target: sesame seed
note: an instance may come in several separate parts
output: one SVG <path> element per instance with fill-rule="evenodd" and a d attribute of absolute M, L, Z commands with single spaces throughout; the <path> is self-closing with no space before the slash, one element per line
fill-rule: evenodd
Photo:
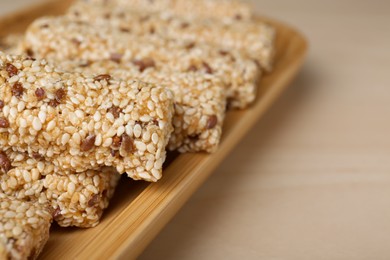
<path fill-rule="evenodd" d="M 42 124 L 45 123 L 47 114 L 46 113 L 45 111 L 40 111 L 38 115 L 38 117 L 40 121 Z"/>
<path fill-rule="evenodd" d="M 27 222 L 30 224 L 34 224 L 38 223 L 39 220 L 37 219 L 39 218 L 33 217 L 29 218 L 28 218 Z"/>
<path fill-rule="evenodd" d="M 35 131 L 40 131 L 42 128 L 42 124 L 39 118 L 37 117 L 36 117 L 33 119 L 32 126 Z"/>
<path fill-rule="evenodd" d="M 21 235 L 23 231 L 21 227 L 19 226 L 15 226 L 12 230 L 13 235 L 16 237 L 20 236 Z"/>
<path fill-rule="evenodd" d="M 145 143 L 141 142 L 136 142 L 136 146 L 139 151 L 144 152 L 146 149 L 146 147 Z"/>
<path fill-rule="evenodd" d="M 51 121 L 47 124 L 47 131 L 49 131 L 53 130 L 56 126 L 56 122 L 53 120 Z"/>
<path fill-rule="evenodd" d="M 61 141 L 62 145 L 66 145 L 69 141 L 71 137 L 68 133 L 66 133 L 62 135 L 62 137 Z"/>
<path fill-rule="evenodd" d="M 157 144 L 159 140 L 158 134 L 154 133 L 152 135 L 152 140 L 154 144 Z"/>
<path fill-rule="evenodd" d="M 8 211 L 4 214 L 5 219 L 6 218 L 14 218 L 16 214 L 14 213 L 16 212 Z M 6 229 L 10 229 L 10 227 L 9 227 Z"/>
<path fill-rule="evenodd" d="M 140 137 L 142 133 L 142 129 L 140 125 L 138 124 L 136 124 L 133 129 L 134 136 L 137 138 L 138 138 Z"/>
<path fill-rule="evenodd" d="M 98 122 L 101 120 L 101 115 L 99 111 L 96 111 L 94 115 L 94 119 L 97 123 Z"/>

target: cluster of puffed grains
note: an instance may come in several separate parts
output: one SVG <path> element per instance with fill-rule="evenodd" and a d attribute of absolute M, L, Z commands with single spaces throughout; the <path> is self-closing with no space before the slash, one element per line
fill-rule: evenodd
<path fill-rule="evenodd" d="M 122 173 L 136 180 L 157 181 L 161 178 L 167 149 L 182 152 L 215 152 L 220 142 L 227 109 L 245 109 L 255 101 L 260 79 L 264 72 L 270 72 L 273 67 L 275 32 L 271 26 L 255 19 L 250 5 L 234 0 L 77 0 L 63 16 L 39 18 L 28 27 L 25 34 L 11 35 L 0 40 L 0 55 L 0 259 L 18 259 L 37 258 L 49 236 L 49 229 L 52 221 L 63 227 L 89 228 L 97 225 L 114 192 Z"/>

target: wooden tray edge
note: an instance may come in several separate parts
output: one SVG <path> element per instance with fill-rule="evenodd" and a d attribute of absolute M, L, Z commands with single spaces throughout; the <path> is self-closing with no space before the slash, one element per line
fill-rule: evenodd
<path fill-rule="evenodd" d="M 191 172 L 176 181 L 181 184 L 180 188 L 173 190 L 159 202 L 158 209 L 156 207 L 151 213 L 133 233 L 124 241 L 115 254 L 111 256 L 114 259 L 132 259 L 138 257 L 163 228 L 174 216 L 191 196 L 207 179 L 215 169 L 239 142 L 254 125 L 265 113 L 288 86 L 298 73 L 303 64 L 308 48 L 308 43 L 305 37 L 297 30 L 282 23 L 267 19 L 272 25 L 287 28 L 296 38 L 297 44 L 300 48 L 296 50 L 296 59 L 291 60 L 283 64 L 283 68 L 276 68 L 280 70 L 283 69 L 283 76 L 276 79 L 268 91 L 248 110 L 241 111 L 238 113 L 245 113 L 239 124 L 225 134 L 218 151 L 214 154 L 210 155 L 198 154 L 185 154 L 178 157 L 170 166 L 165 173 L 183 171 L 183 165 L 196 167 Z M 165 185 L 162 183 L 157 187 L 149 185 L 136 200 L 142 203 L 144 197 L 148 197 L 158 189 Z M 192 165 L 188 163 L 191 159 L 195 162 Z M 230 138 L 233 134 L 235 138 Z M 137 205 L 137 201 L 133 202 Z"/>

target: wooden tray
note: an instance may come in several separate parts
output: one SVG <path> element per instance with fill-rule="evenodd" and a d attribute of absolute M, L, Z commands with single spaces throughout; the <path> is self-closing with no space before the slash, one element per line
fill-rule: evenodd
<path fill-rule="evenodd" d="M 123 178 L 109 208 L 105 213 L 100 225 L 95 228 L 86 230 L 81 229 L 53 227 L 49 241 L 40 257 L 42 259 L 131 259 L 137 257 L 198 188 L 272 104 L 287 86 L 297 73 L 302 64 L 308 46 L 302 35 L 288 26 L 276 21 L 267 19 L 277 30 L 277 53 L 274 71 L 263 78 L 259 90 L 259 94 L 255 103 L 250 109 L 229 112 L 225 121 L 223 137 L 219 150 L 214 154 L 194 154 L 170 155 L 161 181 L 152 184 L 141 182 L 136 182 Z M 51 0 L 30 8 L 0 19 L 0 36 L 23 31 L 27 25 L 39 16 L 60 14 L 71 4 L 72 0 Z"/>

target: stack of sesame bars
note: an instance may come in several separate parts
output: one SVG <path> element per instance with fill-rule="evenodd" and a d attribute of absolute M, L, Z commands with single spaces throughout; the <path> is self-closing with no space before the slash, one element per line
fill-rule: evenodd
<path fill-rule="evenodd" d="M 53 220 L 63 227 L 73 226 L 83 228 L 96 227 L 113 194 L 122 173 L 135 180 L 158 181 L 162 176 L 162 168 L 167 151 L 215 153 L 221 138 L 225 112 L 230 109 L 246 109 L 254 101 L 261 76 L 272 70 L 274 52 L 275 30 L 267 24 L 254 19 L 251 6 L 235 0 L 86 0 L 75 2 L 63 16 L 39 18 L 31 24 L 23 35 L 12 35 L 2 40 L 0 56 L 0 258 L 21 259 L 34 258 L 40 253 L 49 236 L 49 228 Z"/>

